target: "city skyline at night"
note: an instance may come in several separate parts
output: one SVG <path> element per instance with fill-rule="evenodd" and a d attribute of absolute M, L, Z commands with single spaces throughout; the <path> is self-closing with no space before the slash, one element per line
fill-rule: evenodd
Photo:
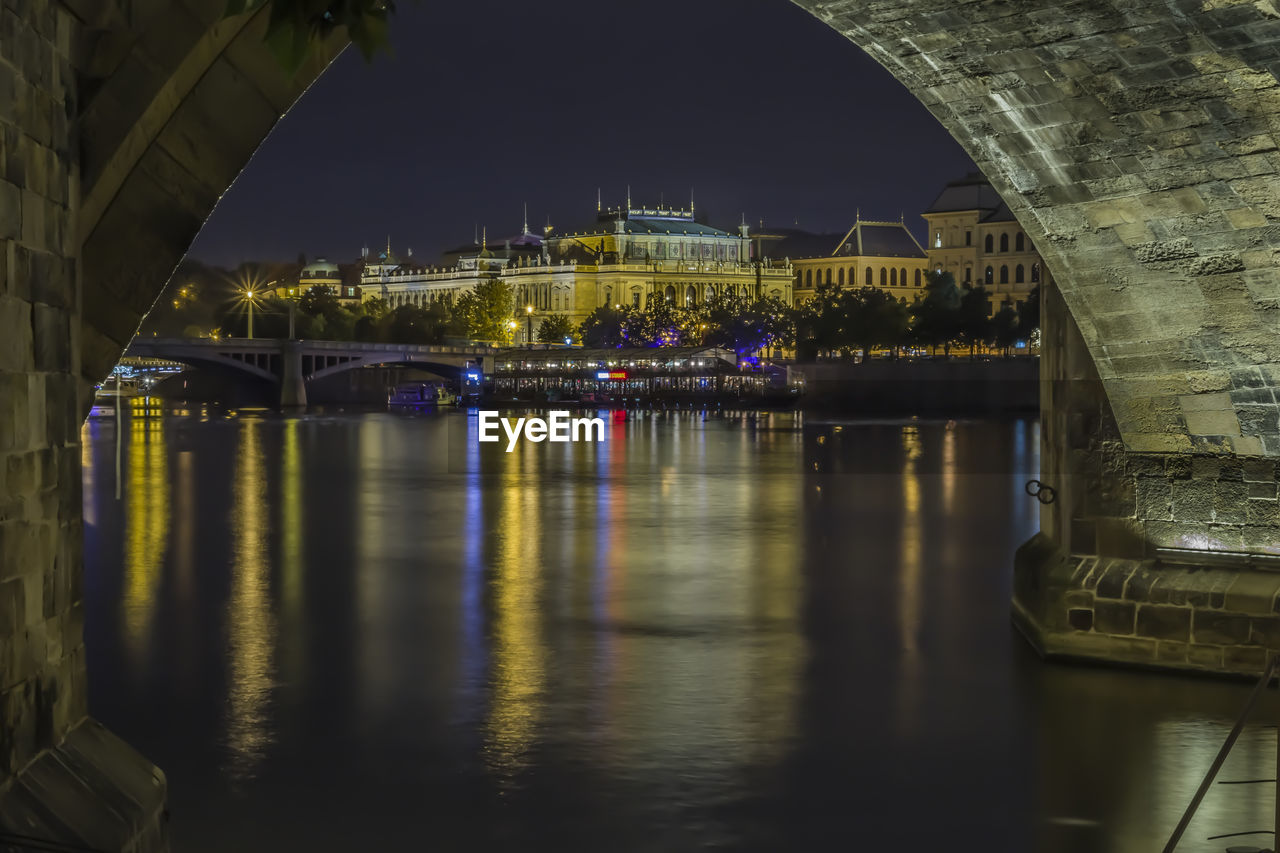
<path fill-rule="evenodd" d="M 346 51 L 282 120 L 223 198 L 191 248 L 191 258 L 228 267 L 247 259 L 290 259 L 301 253 L 347 262 L 390 237 L 397 250 L 433 258 L 452 246 L 468 244 L 479 227 L 494 235 L 516 234 L 526 210 L 530 229 L 574 227 L 600 196 L 611 207 L 630 195 L 645 206 L 696 206 L 715 226 L 731 228 L 740 222 L 843 234 L 855 217 L 904 220 L 922 240 L 925 226 L 919 216 L 942 185 L 974 169 L 971 160 L 920 103 L 876 63 L 803 10 L 784 3 L 750 6 L 717 0 L 690 5 L 661 0 L 640 17 L 625 8 L 569 0 L 526 7 L 491 1 L 472 4 L 401 4 L 391 22 L 392 55 L 380 54 L 367 64 L 355 49 Z"/>

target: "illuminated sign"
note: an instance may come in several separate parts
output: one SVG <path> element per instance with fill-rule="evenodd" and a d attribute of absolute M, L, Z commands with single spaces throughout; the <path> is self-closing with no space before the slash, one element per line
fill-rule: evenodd
<path fill-rule="evenodd" d="M 600 371 L 596 373 L 597 380 L 627 380 L 627 372 L 623 371 Z"/>

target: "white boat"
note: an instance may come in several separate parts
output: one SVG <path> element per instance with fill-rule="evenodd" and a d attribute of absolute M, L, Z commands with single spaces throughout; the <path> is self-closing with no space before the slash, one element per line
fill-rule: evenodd
<path fill-rule="evenodd" d="M 433 405 L 451 405 L 456 401 L 456 396 L 444 383 L 422 382 L 397 384 L 391 391 L 388 398 L 389 406 L 418 407 Z"/>

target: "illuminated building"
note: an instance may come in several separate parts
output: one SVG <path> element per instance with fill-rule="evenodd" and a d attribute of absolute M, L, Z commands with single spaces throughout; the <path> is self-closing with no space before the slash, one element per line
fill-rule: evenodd
<path fill-rule="evenodd" d="M 303 264 L 296 280 L 273 284 L 272 288 L 277 297 L 296 300 L 316 287 L 328 287 L 341 304 L 353 306 L 361 303 L 360 287 L 345 280 L 343 272 L 338 265 L 319 257 L 316 260 Z"/>
<path fill-rule="evenodd" d="M 930 269 L 951 272 L 959 284 L 983 284 L 991 295 L 991 309 L 993 313 L 1005 305 L 1018 306 L 1039 283 L 1044 271 L 1043 261 L 1005 203 L 980 173 L 971 173 L 962 179 L 948 183 L 923 215 L 929 225 L 928 252 Z"/>
<path fill-rule="evenodd" d="M 526 307 L 532 307 L 532 319 L 519 324 L 516 341 L 526 341 L 531 328 L 535 337 L 542 318 L 555 314 L 565 315 L 576 326 L 598 307 L 612 305 L 646 309 L 660 300 L 677 307 L 691 307 L 718 296 L 771 297 L 792 304 L 792 271 L 788 263 L 754 258 L 746 224 L 732 233 L 695 221 L 693 209 L 639 208 L 630 206 L 598 210 L 594 222 L 556 234 L 549 226 L 541 237 L 530 232 L 526 222 L 520 235 L 490 244 L 486 233 L 474 247 L 446 252 L 446 267 L 429 267 L 399 261 L 389 254 L 365 262 L 361 283 L 364 299 L 384 298 L 392 308 L 402 305 L 425 306 L 442 299 L 451 301 L 481 281 L 495 276 L 514 286 L 517 314 L 526 317 Z"/>
<path fill-rule="evenodd" d="M 875 287 L 886 291 L 908 304 L 923 293 L 929 262 L 926 252 L 902 222 L 862 220 L 859 214 L 852 227 L 838 240 L 825 242 L 825 251 L 807 253 L 808 257 L 793 257 L 796 301 L 801 302 L 811 298 L 820 284 L 832 284 L 842 288 Z M 784 251 L 802 251 L 805 247 L 797 235 L 784 240 L 779 247 Z"/>

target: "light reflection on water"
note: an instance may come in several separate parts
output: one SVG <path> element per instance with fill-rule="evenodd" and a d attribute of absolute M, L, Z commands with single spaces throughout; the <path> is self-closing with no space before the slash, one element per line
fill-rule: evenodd
<path fill-rule="evenodd" d="M 420 849 L 424 837 L 443 849 L 669 850 L 708 846 L 739 850 L 925 848 L 981 839 L 987 850 L 1104 851 L 1159 849 L 1242 703 L 1248 687 L 1201 680 L 1040 664 L 1008 627 L 1011 551 L 1035 529 L 1039 506 L 1021 492 L 1038 467 L 1035 422 L 799 423 L 793 414 L 648 414 L 610 422 L 604 445 L 526 445 L 513 454 L 474 441 L 475 421 L 453 412 L 418 418 L 363 415 L 132 418 L 124 423 L 124 501 L 114 501 L 114 423 L 94 420 L 85 428 L 86 622 L 92 711 L 168 771 L 177 850 Z M 1206 835 L 1270 826 L 1270 785 L 1212 791 L 1180 851 L 1221 850 Z M 1251 730 L 1221 778 L 1269 778 L 1274 772 L 1274 734 Z"/>

